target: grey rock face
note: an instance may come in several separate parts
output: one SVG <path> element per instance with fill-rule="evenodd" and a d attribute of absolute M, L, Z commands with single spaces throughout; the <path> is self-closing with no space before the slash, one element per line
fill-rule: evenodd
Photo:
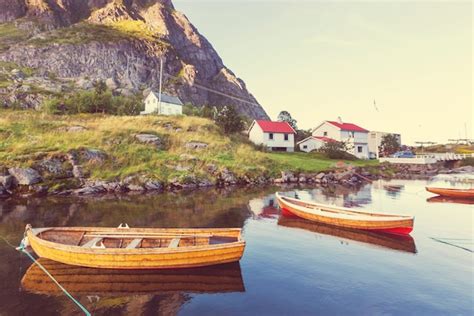
<path fill-rule="evenodd" d="M 163 188 L 163 184 L 158 181 L 153 180 L 149 180 L 145 182 L 144 186 L 146 190 L 151 191 L 161 191 Z"/>
<path fill-rule="evenodd" d="M 65 163 L 61 160 L 56 158 L 51 159 L 47 158 L 42 160 L 35 165 L 35 168 L 45 177 L 59 179 L 64 178 L 68 178 L 73 176 L 72 165 Z"/>
<path fill-rule="evenodd" d="M 74 164 L 72 172 L 74 177 L 80 179 L 84 178 L 85 177 L 85 173 L 82 167 Z"/>
<path fill-rule="evenodd" d="M 78 195 L 88 195 L 99 194 L 107 192 L 103 185 L 99 184 L 89 183 L 91 184 L 87 184 L 83 187 L 79 189 L 74 190 L 73 193 L 73 194 Z"/>
<path fill-rule="evenodd" d="M 4 188 L 1 184 L 0 186 L 0 199 L 4 199 L 10 197 L 10 194 L 6 188 Z"/>
<path fill-rule="evenodd" d="M 35 170 L 31 168 L 11 168 L 10 167 L 9 172 L 13 177 L 15 183 L 19 185 L 32 185 L 37 183 L 42 182 L 42 178 L 39 173 Z"/>
<path fill-rule="evenodd" d="M 66 130 L 67 132 L 71 132 L 73 133 L 78 132 L 82 132 L 87 130 L 87 128 L 82 126 L 69 126 L 71 127 L 67 127 Z"/>
<path fill-rule="evenodd" d="M 197 150 L 204 149 L 208 147 L 208 145 L 207 143 L 199 142 L 189 142 L 185 144 L 185 148 L 190 149 Z"/>
<path fill-rule="evenodd" d="M 11 189 L 13 185 L 13 180 L 14 180 L 12 176 L 8 175 L 3 175 L 5 176 L 0 176 L 0 185 L 7 190 Z"/>
<path fill-rule="evenodd" d="M 85 148 L 86 149 L 83 149 L 79 150 L 78 155 L 79 153 L 79 159 L 89 163 L 100 163 L 104 162 L 107 157 L 107 154 L 101 150 Z"/>
<path fill-rule="evenodd" d="M 150 144 L 154 145 L 158 148 L 161 148 L 162 146 L 162 142 L 160 138 L 160 137 L 157 136 L 152 134 L 138 134 L 134 137 L 140 142 L 146 144 Z"/>
<path fill-rule="evenodd" d="M 125 93 L 145 88 L 157 88 L 159 79 L 159 63 L 162 56 L 165 62 L 165 75 L 164 89 L 169 93 L 177 95 L 185 103 L 190 103 L 197 106 L 210 105 L 234 105 L 239 112 L 253 118 L 268 119 L 268 116 L 251 93 L 247 89 L 245 83 L 226 67 L 212 46 L 189 21 L 185 15 L 175 10 L 170 0 L 136 0 L 120 1 L 98 0 L 81 1 L 63 0 L 0 0 L 0 21 L 16 21 L 27 32 L 36 33 L 36 37 L 45 39 L 41 45 L 31 45 L 31 42 L 17 42 L 7 50 L 0 53 L 0 61 L 8 61 L 37 69 L 39 74 L 46 77 L 48 73 L 53 73 L 59 78 L 72 78 L 77 87 L 90 89 L 92 80 L 104 80 L 111 89 Z M 83 32 L 76 22 L 102 25 L 124 20 L 138 21 L 152 32 L 156 39 L 138 38 L 133 37 L 114 40 L 104 39 L 63 43 L 47 42 L 51 35 L 48 31 L 61 27 L 69 27 L 71 32 Z M 209 89 L 219 91 L 214 94 Z"/>

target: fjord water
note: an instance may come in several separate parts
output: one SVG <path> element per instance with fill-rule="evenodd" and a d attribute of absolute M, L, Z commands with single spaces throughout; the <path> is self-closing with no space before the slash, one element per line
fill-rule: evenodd
<path fill-rule="evenodd" d="M 20 242 L 25 224 L 30 223 L 35 227 L 62 226 L 116 226 L 123 222 L 135 227 L 242 227 L 247 244 L 244 256 L 239 264 L 185 271 L 149 272 L 108 272 L 60 265 L 50 262 L 43 263 L 82 304 L 94 314 L 105 315 L 379 315 L 473 315 L 473 205 L 469 201 L 440 199 L 425 191 L 426 181 L 398 181 L 379 181 L 356 189 L 332 188 L 269 187 L 265 188 L 214 190 L 146 195 L 79 199 L 63 198 L 35 198 L 0 202 L 0 234 L 15 246 Z M 27 258 L 0 240 L 0 315 L 59 315 L 80 314 L 80 310 L 50 283 L 48 279 Z M 297 219 L 281 217 L 273 193 L 278 190 L 306 199 L 363 209 L 415 215 L 415 227 L 410 238 L 342 230 Z"/>

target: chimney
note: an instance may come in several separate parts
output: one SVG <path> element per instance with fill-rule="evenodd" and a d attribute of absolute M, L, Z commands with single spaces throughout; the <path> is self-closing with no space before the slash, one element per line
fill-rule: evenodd
<path fill-rule="evenodd" d="M 342 119 L 339 115 L 337 119 L 338 123 L 343 124 L 343 123 Z"/>

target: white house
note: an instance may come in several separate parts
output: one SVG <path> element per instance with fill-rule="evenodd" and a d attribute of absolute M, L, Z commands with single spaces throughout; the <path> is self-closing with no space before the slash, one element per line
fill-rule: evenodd
<path fill-rule="evenodd" d="M 380 153 L 379 148 L 381 144 L 383 137 L 390 134 L 395 136 L 400 146 L 401 144 L 401 134 L 382 132 L 374 131 L 370 131 L 372 132 L 369 132 L 368 144 L 369 148 L 369 154 L 371 158 L 376 158 L 377 160 L 380 156 Z"/>
<path fill-rule="evenodd" d="M 144 100 L 145 106 L 145 110 L 139 113 L 142 114 L 148 114 L 171 115 L 181 115 L 182 113 L 183 104 L 178 97 L 172 96 L 165 94 L 161 93 L 161 106 L 159 100 L 159 93 L 152 90 Z"/>
<path fill-rule="evenodd" d="M 328 137 L 320 136 L 311 136 L 297 143 L 297 146 L 298 144 L 300 150 L 306 152 L 310 152 L 314 150 L 317 150 L 324 146 L 324 144 L 328 143 L 329 142 L 333 142 L 337 141 L 333 139 Z"/>
<path fill-rule="evenodd" d="M 369 159 L 368 136 L 369 131 L 355 124 L 343 122 L 339 117 L 338 121 L 325 121 L 315 128 L 312 133 L 312 136 L 321 137 L 326 137 L 337 141 L 346 143 L 349 147 L 348 152 L 361 159 Z"/>
<path fill-rule="evenodd" d="M 266 146 L 273 151 L 280 151 L 293 152 L 295 144 L 294 142 L 296 133 L 294 129 L 286 122 L 278 122 L 262 120 L 254 120 L 251 125 L 248 132 L 249 138 L 252 142 L 258 145 L 262 144 Z"/>

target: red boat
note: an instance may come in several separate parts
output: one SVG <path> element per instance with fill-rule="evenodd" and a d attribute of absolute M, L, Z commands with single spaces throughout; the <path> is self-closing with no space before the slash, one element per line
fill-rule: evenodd
<path fill-rule="evenodd" d="M 426 191 L 443 196 L 453 198 L 474 199 L 474 189 L 462 189 L 442 188 L 430 187 L 426 187 Z"/>

